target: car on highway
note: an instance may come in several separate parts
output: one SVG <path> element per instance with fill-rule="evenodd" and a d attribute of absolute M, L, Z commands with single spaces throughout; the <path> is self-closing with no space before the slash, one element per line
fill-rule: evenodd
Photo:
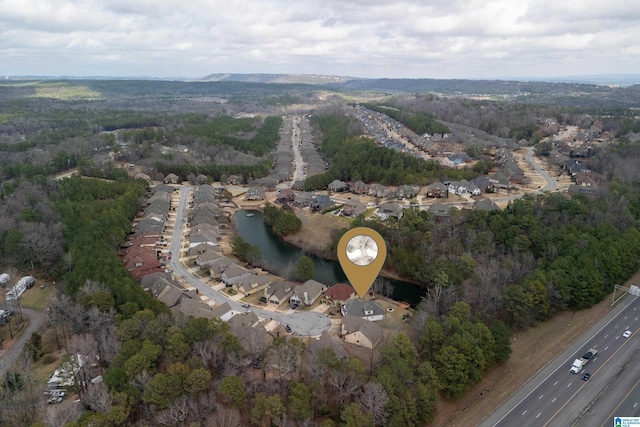
<path fill-rule="evenodd" d="M 623 337 L 625 338 L 629 338 L 632 334 L 633 333 L 629 330 L 627 330 L 623 333 Z"/>
<path fill-rule="evenodd" d="M 590 373 L 585 373 L 582 375 L 582 379 L 585 381 L 588 381 L 590 379 L 591 375 Z"/>

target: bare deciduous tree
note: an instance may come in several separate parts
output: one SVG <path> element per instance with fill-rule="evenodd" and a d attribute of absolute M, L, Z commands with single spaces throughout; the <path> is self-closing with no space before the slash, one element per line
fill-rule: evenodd
<path fill-rule="evenodd" d="M 375 382 L 369 380 L 362 388 L 361 392 L 357 395 L 356 400 L 360 405 L 364 412 L 370 415 L 372 423 L 377 426 L 383 424 L 386 414 L 386 406 L 388 402 L 388 397 L 386 392 L 382 386 Z"/>
<path fill-rule="evenodd" d="M 242 419 L 240 414 L 238 410 L 234 408 L 229 408 L 224 406 L 220 404 L 216 404 L 215 408 L 215 412 L 211 415 L 208 421 L 207 425 L 211 427 L 240 427 L 242 424 Z"/>

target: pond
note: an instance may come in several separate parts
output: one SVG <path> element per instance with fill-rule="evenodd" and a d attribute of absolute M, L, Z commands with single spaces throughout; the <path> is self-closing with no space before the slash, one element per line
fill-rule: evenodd
<path fill-rule="evenodd" d="M 329 286 L 341 282 L 348 282 L 340 264 L 336 261 L 322 259 L 306 253 L 297 247 L 286 242 L 269 229 L 264 223 L 262 212 L 241 210 L 234 215 L 235 229 L 239 236 L 249 243 L 258 247 L 265 262 L 265 268 L 275 274 L 282 275 L 287 271 L 293 271 L 298 261 L 304 254 L 314 261 L 314 279 Z M 387 295 L 395 300 L 407 302 L 414 306 L 419 303 L 425 292 L 422 288 L 414 284 L 398 280 L 382 278 L 381 280 L 388 288 Z M 385 294 L 384 290 L 378 292 Z"/>

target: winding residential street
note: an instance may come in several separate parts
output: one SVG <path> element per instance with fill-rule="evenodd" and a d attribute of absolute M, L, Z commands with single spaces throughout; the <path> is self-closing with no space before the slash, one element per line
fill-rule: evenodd
<path fill-rule="evenodd" d="M 293 333 L 303 336 L 318 336 L 332 325 L 329 317 L 321 313 L 309 311 L 298 311 L 291 313 L 282 313 L 255 307 L 250 308 L 259 318 L 276 320 L 291 327 Z M 220 292 L 212 288 L 190 272 L 185 267 L 179 256 L 175 256 L 168 262 L 176 275 L 180 276 L 184 281 L 198 290 L 200 294 L 205 296 L 217 304 L 229 303 L 232 309 L 239 313 L 243 313 L 246 309 L 242 307 L 240 303 L 229 298 Z M 181 254 L 183 232 L 186 221 L 186 208 L 189 195 L 193 190 L 193 186 L 185 186 L 180 189 L 179 204 L 176 211 L 176 219 L 170 248 L 173 254 Z"/>
<path fill-rule="evenodd" d="M 17 360 L 26 342 L 37 329 L 44 323 L 45 319 L 44 313 L 34 310 L 22 307 L 22 311 L 23 315 L 29 318 L 29 323 L 25 330 L 21 331 L 21 335 L 11 347 L 4 352 L 0 358 L 0 377 L 4 377 L 5 373 L 10 369 Z"/>

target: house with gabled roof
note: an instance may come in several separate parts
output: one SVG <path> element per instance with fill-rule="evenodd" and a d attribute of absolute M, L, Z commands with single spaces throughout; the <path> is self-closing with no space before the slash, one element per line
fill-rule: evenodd
<path fill-rule="evenodd" d="M 265 188 L 263 187 L 252 187 L 247 190 L 247 191 L 245 195 L 245 200 L 252 201 L 260 201 L 265 199 L 265 193 L 266 195 Z"/>
<path fill-rule="evenodd" d="M 211 277 L 215 279 L 220 279 L 225 270 L 236 263 L 236 259 L 225 257 L 217 261 L 209 267 L 209 272 Z"/>
<path fill-rule="evenodd" d="M 294 284 L 288 281 L 277 281 L 270 284 L 265 288 L 264 295 L 261 299 L 263 302 L 267 302 L 273 304 L 279 305 L 287 301 L 293 292 Z"/>
<path fill-rule="evenodd" d="M 381 184 L 375 183 L 371 185 L 370 185 L 368 190 L 367 193 L 369 196 L 376 197 L 380 198 L 387 197 L 389 193 L 389 189 Z"/>
<path fill-rule="evenodd" d="M 327 288 L 327 285 L 323 284 L 312 279 L 305 281 L 302 285 L 294 287 L 292 296 L 290 298 L 290 302 L 294 304 L 310 306 L 318 299 Z"/>
<path fill-rule="evenodd" d="M 357 216 L 366 213 L 366 205 L 358 200 L 347 200 L 343 205 L 341 212 L 343 216 L 353 217 L 357 217 Z"/>
<path fill-rule="evenodd" d="M 273 340 L 273 336 L 259 323 L 253 327 L 235 323 L 234 319 L 240 315 L 236 315 L 230 320 L 229 325 L 232 333 L 238 338 L 239 342 L 248 354 L 253 359 L 264 354 L 266 350 L 271 344 Z"/>
<path fill-rule="evenodd" d="M 400 185 L 396 191 L 396 197 L 399 199 L 407 199 L 416 197 L 418 193 L 418 188 L 414 186 L 406 185 Z"/>
<path fill-rule="evenodd" d="M 350 185 L 350 192 L 354 193 L 355 194 L 366 194 L 368 191 L 368 186 L 362 181 L 359 180 Z"/>
<path fill-rule="evenodd" d="M 595 186 L 584 186 L 573 184 L 568 187 L 568 193 L 573 194 L 578 194 L 583 195 L 589 197 L 594 197 L 597 193 L 599 189 L 599 187 Z"/>
<path fill-rule="evenodd" d="M 171 194 L 172 193 L 176 190 L 175 188 L 167 184 L 159 184 L 150 189 L 153 194 L 161 193 L 162 192 Z"/>
<path fill-rule="evenodd" d="M 176 286 L 170 284 L 165 286 L 163 290 L 158 294 L 157 299 L 162 302 L 166 304 L 169 308 L 173 307 L 178 304 L 183 295 L 182 290 Z"/>
<path fill-rule="evenodd" d="M 177 175 L 173 173 L 169 173 L 169 174 L 165 176 L 164 181 L 165 184 L 178 184 L 180 180 L 180 179 Z"/>
<path fill-rule="evenodd" d="M 440 203 L 434 203 L 428 208 L 428 212 L 432 213 L 433 214 L 437 217 L 449 217 L 451 212 L 451 206 L 449 205 L 444 204 Z"/>
<path fill-rule="evenodd" d="M 335 204 L 328 195 L 318 194 L 311 200 L 310 207 L 313 212 L 318 212 L 333 207 Z"/>
<path fill-rule="evenodd" d="M 426 187 L 426 196 L 432 198 L 439 198 L 448 197 L 448 188 L 441 182 L 434 182 Z"/>
<path fill-rule="evenodd" d="M 287 188 L 279 191 L 276 199 L 275 202 L 280 204 L 289 203 L 293 202 L 294 200 L 295 194 L 293 190 L 289 188 Z"/>
<path fill-rule="evenodd" d="M 150 176 L 144 173 L 140 172 L 134 176 L 134 179 L 141 179 L 147 182 L 148 186 L 152 184 L 152 180 Z"/>
<path fill-rule="evenodd" d="M 349 315 L 359 317 L 371 321 L 376 321 L 383 320 L 385 316 L 385 311 L 379 304 L 373 301 L 364 301 L 361 299 L 350 299 L 342 305 L 341 310 L 342 315 L 345 316 Z"/>
<path fill-rule="evenodd" d="M 200 174 L 196 176 L 193 181 L 194 185 L 196 185 L 200 186 L 208 183 L 208 179 L 206 175 L 202 174 Z"/>
<path fill-rule="evenodd" d="M 337 283 L 326 290 L 323 297 L 323 303 L 332 306 L 336 307 L 340 306 L 349 300 L 357 297 L 357 294 L 355 290 L 351 285 L 344 283 Z"/>
<path fill-rule="evenodd" d="M 398 219 L 402 218 L 403 214 L 403 208 L 399 203 L 395 202 L 387 202 L 380 205 L 376 214 L 379 218 L 386 219 L 390 217 Z"/>
<path fill-rule="evenodd" d="M 175 315 L 179 313 L 189 317 L 197 317 L 210 318 L 214 317 L 214 313 L 211 307 L 198 298 L 182 298 L 178 304 L 171 308 L 172 313 Z"/>
<path fill-rule="evenodd" d="M 237 292 L 246 296 L 253 294 L 253 293 L 261 291 L 267 287 L 271 283 L 277 278 L 269 274 L 265 275 L 263 274 L 261 275 L 252 275 L 241 279 L 232 285 L 233 289 L 237 291 Z"/>
<path fill-rule="evenodd" d="M 488 191 L 486 190 L 492 187 L 491 181 L 490 183 L 489 179 L 485 176 L 480 176 L 470 181 L 470 183 L 472 183 L 477 186 L 480 190 L 481 193 L 484 193 Z"/>
<path fill-rule="evenodd" d="M 244 180 L 242 176 L 240 175 L 231 175 L 227 178 L 226 183 L 229 185 L 239 185 L 244 183 Z"/>
<path fill-rule="evenodd" d="M 232 309 L 228 302 L 226 302 L 214 308 L 212 313 L 212 317 L 219 318 L 224 321 L 227 321 L 233 317 L 237 312 Z"/>
<path fill-rule="evenodd" d="M 489 181 L 493 187 L 506 189 L 515 187 L 511 183 L 509 179 L 505 176 L 503 172 L 497 170 L 493 175 L 489 177 Z"/>
<path fill-rule="evenodd" d="M 347 191 L 348 187 L 346 183 L 344 181 L 338 180 L 333 180 L 328 186 L 328 190 L 334 192 L 342 192 Z"/>
<path fill-rule="evenodd" d="M 226 287 L 230 287 L 234 284 L 242 279 L 256 274 L 256 272 L 245 268 L 237 264 L 232 264 L 225 269 L 221 276 L 222 281 Z"/>
<path fill-rule="evenodd" d="M 497 205 L 492 199 L 486 198 L 485 199 L 481 199 L 477 200 L 473 203 L 473 208 L 477 210 L 484 211 L 500 210 L 500 209 Z"/>
<path fill-rule="evenodd" d="M 208 269 L 219 261 L 225 258 L 225 256 L 219 252 L 212 250 L 208 250 L 196 256 L 196 265 L 202 269 Z"/>
<path fill-rule="evenodd" d="M 348 354 L 344 348 L 343 342 L 336 336 L 331 334 L 326 330 L 322 332 L 319 338 L 315 339 L 311 338 L 308 345 L 309 347 L 309 352 L 313 355 L 319 355 L 321 351 L 325 349 L 329 349 L 333 351 L 333 352 L 339 360 L 348 360 Z"/>
<path fill-rule="evenodd" d="M 313 193 L 305 192 L 298 192 L 294 194 L 294 199 L 291 205 L 300 208 L 302 208 L 310 206 L 313 199 L 314 195 Z"/>
<path fill-rule="evenodd" d="M 365 348 L 372 349 L 376 347 L 382 340 L 383 336 L 383 331 L 381 327 L 373 322 L 357 316 L 346 315 L 343 319 L 342 328 L 342 333 L 345 341 Z"/>
<path fill-rule="evenodd" d="M 246 312 L 241 312 L 236 314 L 229 319 L 228 322 L 229 325 L 232 330 L 237 329 L 244 327 L 254 327 L 258 324 L 259 320 L 257 315 L 251 311 Z"/>

